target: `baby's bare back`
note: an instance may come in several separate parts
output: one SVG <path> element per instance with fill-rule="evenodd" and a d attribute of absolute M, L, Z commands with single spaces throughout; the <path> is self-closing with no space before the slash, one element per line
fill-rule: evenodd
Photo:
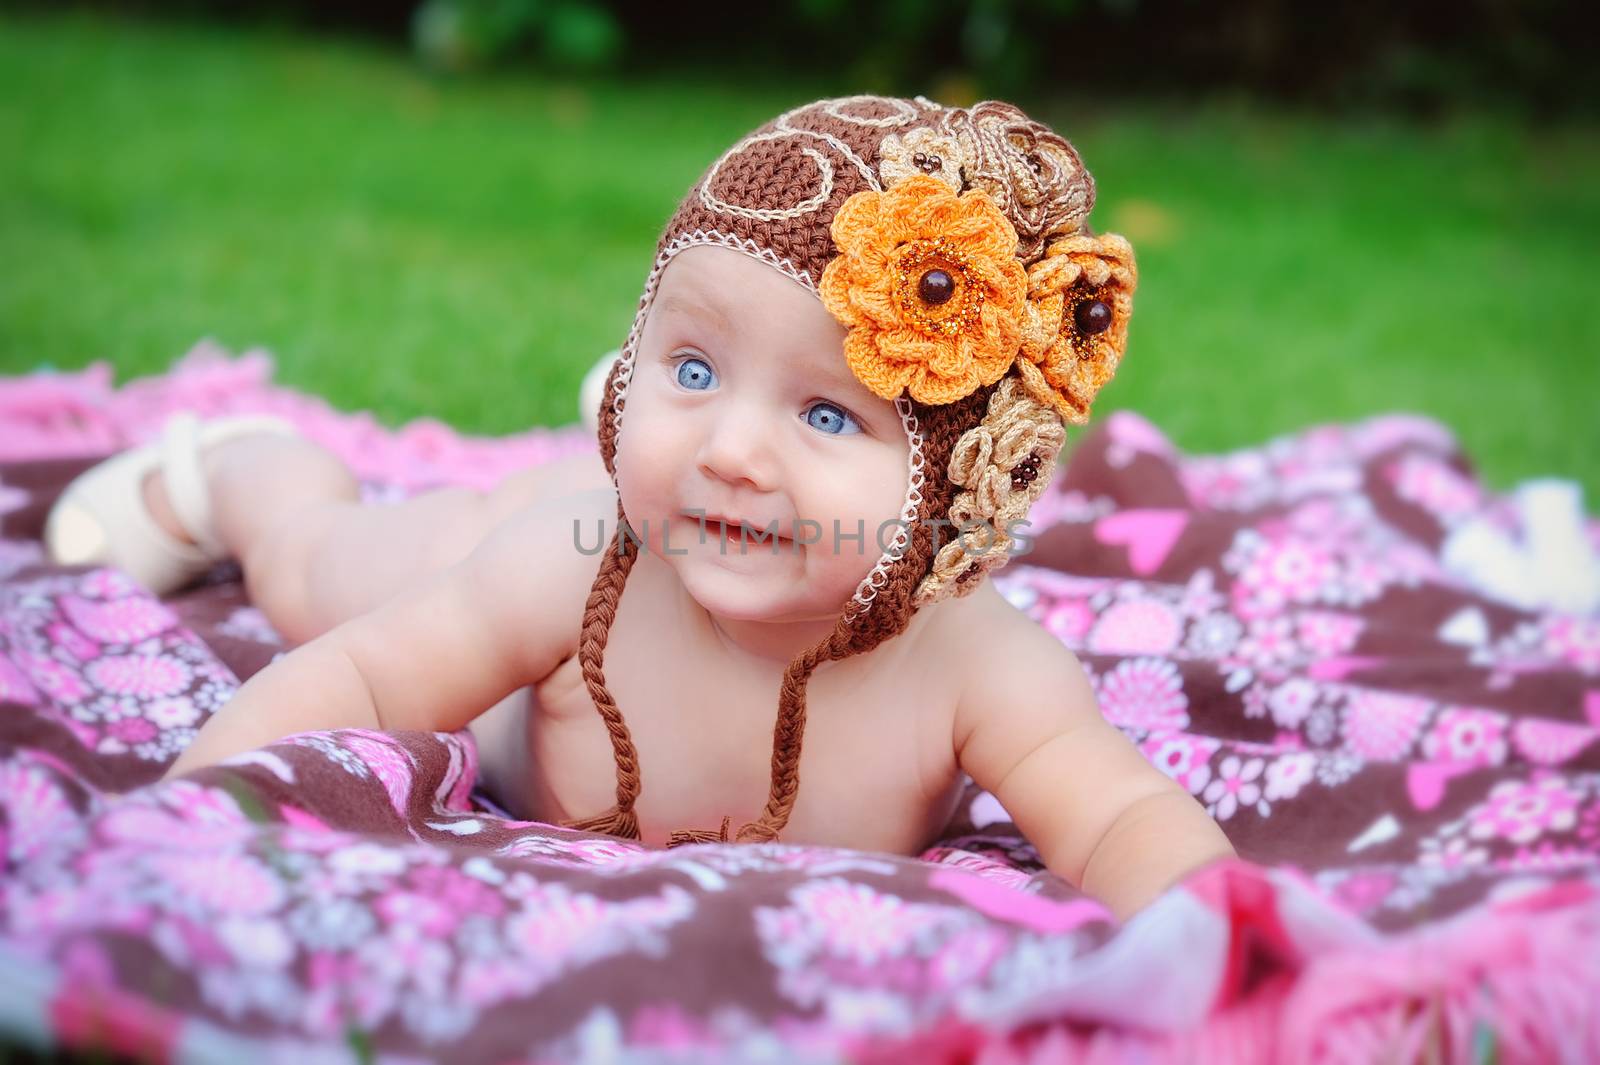
<path fill-rule="evenodd" d="M 786 662 L 757 659 L 729 647 L 661 559 L 645 552 L 630 573 L 608 641 L 604 662 L 606 682 L 630 730 L 639 758 L 641 790 L 637 808 L 644 842 L 660 845 L 677 829 L 716 829 L 730 816 L 733 830 L 758 818 L 767 798 L 779 685 Z M 949 673 L 958 658 L 936 646 L 945 636 L 931 619 L 917 618 L 907 632 L 869 653 L 819 667 L 810 682 L 798 797 L 782 840 L 912 854 L 933 839 L 952 814 L 961 781 L 952 738 L 958 680 Z M 576 648 L 582 601 L 541 604 L 571 614 L 571 643 L 555 670 L 473 722 L 488 788 L 517 817 L 556 822 L 599 814 L 616 802 L 616 770 L 610 738 L 581 677 Z M 594 517 L 615 515 L 614 502 L 592 496 L 574 501 L 574 515 L 592 530 Z M 580 567 L 591 581 L 600 559 L 575 550 L 547 560 L 547 565 Z M 562 578 L 551 585 L 567 589 L 582 583 Z"/>

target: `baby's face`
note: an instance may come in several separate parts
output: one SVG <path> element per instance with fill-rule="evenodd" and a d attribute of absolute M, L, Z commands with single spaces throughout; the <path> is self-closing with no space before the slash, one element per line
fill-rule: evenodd
<path fill-rule="evenodd" d="M 648 522 L 648 548 L 673 568 L 694 600 L 714 615 L 744 620 L 785 621 L 834 618 L 882 553 L 878 538 L 891 539 L 906 495 L 908 443 L 895 406 L 873 394 L 852 375 L 843 356 L 844 330 L 809 292 L 771 268 L 730 249 L 696 246 L 677 255 L 664 270 L 639 343 L 616 454 L 617 483 L 624 509 L 636 530 Z M 718 524 L 717 518 L 748 524 L 747 540 L 776 523 L 781 540 L 741 545 L 739 530 Z"/>

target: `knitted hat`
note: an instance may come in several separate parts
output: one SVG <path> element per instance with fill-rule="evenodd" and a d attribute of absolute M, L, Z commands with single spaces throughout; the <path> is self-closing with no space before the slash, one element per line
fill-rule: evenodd
<path fill-rule="evenodd" d="M 1009 557 L 1016 529 L 1049 481 L 1065 437 L 1064 422 L 1084 423 L 1096 392 L 1112 377 L 1124 349 L 1136 275 L 1131 247 L 1121 236 L 1093 234 L 1084 223 L 1095 199 L 1092 179 L 1069 142 L 1007 103 L 987 102 L 962 110 L 925 101 L 861 96 L 816 102 L 788 112 L 743 138 L 717 160 L 683 200 L 663 234 L 632 329 L 607 382 L 598 426 L 601 455 L 612 477 L 640 333 L 665 265 L 686 248 L 712 244 L 742 252 L 812 290 L 847 331 L 843 352 L 852 371 L 871 391 L 895 404 L 909 443 L 908 481 L 897 534 L 842 609 L 830 635 L 788 664 L 779 693 L 769 798 L 762 816 L 736 832 L 740 841 L 774 841 L 789 818 L 796 795 L 809 677 L 821 663 L 868 651 L 904 630 L 917 608 L 970 592 Z M 639 764 L 626 724 L 604 682 L 603 653 L 619 599 L 638 552 L 619 499 L 617 526 L 586 603 L 578 657 L 588 690 L 609 730 L 618 769 L 617 806 L 570 826 L 638 839 Z M 676 832 L 670 843 L 726 839 L 731 818 L 720 829 Z"/>

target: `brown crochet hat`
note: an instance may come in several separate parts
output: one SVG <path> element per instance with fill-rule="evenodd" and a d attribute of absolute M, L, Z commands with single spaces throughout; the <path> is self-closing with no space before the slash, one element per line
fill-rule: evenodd
<path fill-rule="evenodd" d="M 940 599 L 969 593 L 1010 557 L 1016 528 L 1048 483 L 1065 436 L 1064 422 L 1084 423 L 1095 394 L 1112 376 L 1124 350 L 1136 274 L 1131 247 L 1120 236 L 1093 234 L 1084 223 L 1094 202 L 1094 183 L 1070 143 L 1009 104 L 989 101 L 964 110 L 917 100 L 860 96 L 812 103 L 782 115 L 739 141 L 716 161 L 685 197 L 665 230 L 627 342 L 607 381 L 599 425 L 600 452 L 612 477 L 639 337 L 663 269 L 683 249 L 704 245 L 726 246 L 767 264 L 813 292 L 848 330 L 844 354 L 854 374 L 872 391 L 895 404 L 909 442 L 908 482 L 898 533 L 842 609 L 830 636 L 789 663 L 779 694 L 769 799 L 761 817 L 737 830 L 740 841 L 774 841 L 786 824 L 796 797 L 808 678 L 821 663 L 868 651 L 905 629 L 916 609 Z M 602 657 L 619 598 L 638 553 L 619 499 L 618 524 L 587 601 L 578 655 L 587 687 L 610 732 L 618 769 L 617 806 L 570 826 L 638 839 L 639 765 L 626 725 L 605 684 Z M 671 844 L 729 838 L 727 817 L 719 830 L 674 832 Z"/>

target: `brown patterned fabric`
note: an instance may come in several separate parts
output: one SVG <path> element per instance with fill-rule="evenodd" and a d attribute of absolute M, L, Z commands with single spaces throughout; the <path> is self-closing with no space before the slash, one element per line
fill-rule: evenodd
<path fill-rule="evenodd" d="M 1444 566 L 1444 542 L 1474 520 L 1520 530 L 1514 499 L 1487 492 L 1441 426 L 1403 416 L 1317 428 L 1230 455 L 1185 456 L 1151 424 L 1122 412 L 1097 424 L 1039 504 L 1036 548 L 995 578 L 1001 593 L 1082 658 L 1105 716 L 1219 822 L 1246 861 L 1202 869 L 1126 927 L 1050 872 L 992 795 L 970 788 L 943 836 L 917 858 L 797 846 L 658 848 L 502 816 L 480 795 L 470 734 L 309 732 L 173 780 L 156 782 L 210 714 L 285 647 L 225 567 L 186 593 L 161 601 L 119 572 L 45 566 L 38 538 L 49 504 L 92 459 L 0 464 L 0 1057 L 75 1051 L 158 1062 L 324 1060 L 489 1062 L 1222 1060 L 1240 1062 L 1411 1060 L 1427 1045 L 1439 1061 L 1600 1061 L 1600 616 L 1500 605 Z M 389 440 L 354 417 L 340 454 L 356 467 L 383 461 Z M 99 416 L 93 404 L 75 400 L 52 425 Z M 458 484 L 482 468 L 452 447 Z M 1600 521 L 1581 531 L 1600 549 Z"/>

